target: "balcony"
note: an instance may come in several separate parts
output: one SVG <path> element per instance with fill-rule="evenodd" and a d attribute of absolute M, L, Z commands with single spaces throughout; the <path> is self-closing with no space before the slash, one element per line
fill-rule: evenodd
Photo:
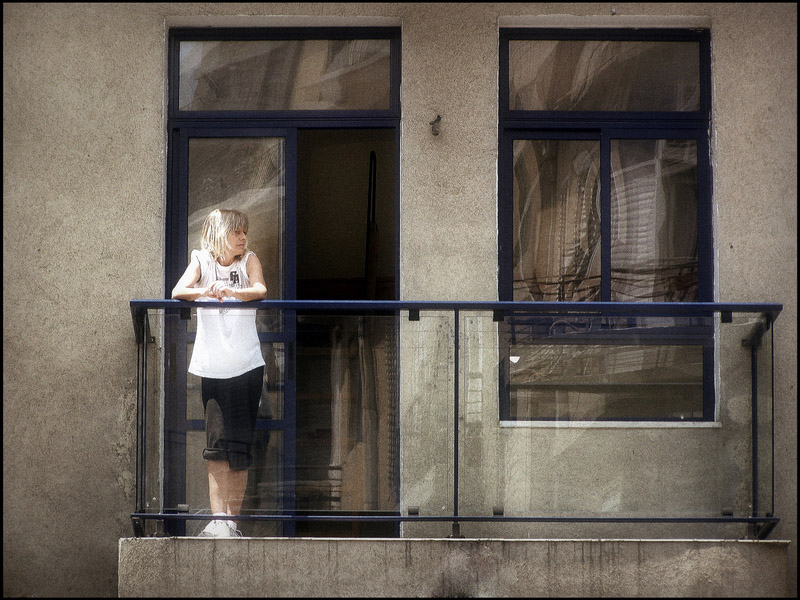
<path fill-rule="evenodd" d="M 780 519 L 774 511 L 772 337 L 780 304 L 743 304 L 268 301 L 211 308 L 254 312 L 267 366 L 243 511 L 237 520 L 244 539 L 196 538 L 210 515 L 206 472 L 202 457 L 204 422 L 197 380 L 185 373 L 196 329 L 196 303 L 167 300 L 133 300 L 130 304 L 138 352 L 137 481 L 131 516 L 134 537 L 119 541 L 119 596 L 264 596 L 371 596 L 785 596 L 788 589 L 788 542 L 767 539 Z"/>
<path fill-rule="evenodd" d="M 774 511 L 772 360 L 772 331 L 781 307 L 774 304 L 265 301 L 225 304 L 224 310 L 255 312 L 267 369 L 240 529 L 249 537 L 492 538 L 667 538 L 766 539 L 779 520 Z M 204 460 L 204 425 L 197 378 L 185 373 L 194 337 L 196 303 L 168 300 L 134 300 L 130 302 L 138 352 L 138 390 L 136 503 L 131 513 L 134 537 L 194 536 L 210 517 Z"/>

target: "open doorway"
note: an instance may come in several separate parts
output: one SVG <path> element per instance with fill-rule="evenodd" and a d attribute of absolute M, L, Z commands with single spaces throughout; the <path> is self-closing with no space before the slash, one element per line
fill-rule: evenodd
<path fill-rule="evenodd" d="M 299 514 L 370 515 L 396 514 L 398 503 L 396 404 L 395 323 L 391 315 L 327 313 L 298 313 L 296 339 L 297 394 L 296 399 L 296 508 Z M 298 131 L 297 242 L 297 298 L 307 300 L 396 299 L 397 247 L 396 200 L 397 156 L 395 129 L 309 129 Z M 298 521 L 295 535 L 391 537 L 398 534 L 396 523 L 389 521 Z"/>
<path fill-rule="evenodd" d="M 347 299 L 395 299 L 396 253 L 396 142 L 394 129 L 325 129 L 327 130 L 298 130 L 297 271 L 297 298 L 318 300 Z M 371 265 L 374 264 L 374 283 L 366 281 Z M 370 172 L 374 172 L 374 186 L 370 185 Z M 370 285 L 374 286 L 375 292 L 370 295 Z M 370 206 L 370 196 L 374 196 L 374 204 Z"/>

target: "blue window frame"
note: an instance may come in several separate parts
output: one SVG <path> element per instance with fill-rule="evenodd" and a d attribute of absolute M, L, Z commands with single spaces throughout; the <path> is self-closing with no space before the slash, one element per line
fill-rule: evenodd
<path fill-rule="evenodd" d="M 710 40 L 708 30 L 665 30 L 501 29 L 499 53 L 499 300 L 508 301 L 680 302 L 713 301 L 713 254 L 710 143 Z M 573 332 L 584 330 L 587 347 L 606 355 L 612 347 L 633 345 L 693 349 L 692 359 L 680 358 L 672 367 L 683 368 L 684 359 L 695 365 L 694 400 L 677 402 L 662 411 L 641 410 L 635 394 L 625 408 L 595 410 L 590 420 L 714 420 L 713 329 L 708 321 L 675 323 L 669 330 L 642 322 L 604 321 L 569 324 Z M 501 326 L 505 346 L 501 353 L 501 419 L 506 420 L 577 420 L 533 374 L 514 367 L 521 349 L 575 347 L 574 336 L 550 335 L 565 323 L 511 316 Z M 600 384 L 548 381 L 552 389 L 580 388 L 603 397 Z M 515 391 L 535 389 L 541 397 L 516 408 Z M 678 382 L 658 382 L 677 389 Z"/>
<path fill-rule="evenodd" d="M 241 120 L 251 118 L 275 120 L 286 119 L 305 122 L 309 120 L 328 120 L 334 113 L 336 119 L 400 118 L 400 28 L 342 28 L 300 28 L 174 29 L 170 30 L 169 117 L 174 118 Z M 296 74 L 303 44 L 316 43 L 340 44 L 338 49 L 350 59 L 346 65 L 336 64 L 333 47 L 314 48 L 309 53 L 329 55 L 323 77 L 339 81 L 362 66 L 378 62 L 385 66 L 375 69 L 376 73 L 363 75 L 362 81 L 348 82 L 354 91 L 349 98 L 338 102 L 325 93 L 322 82 L 307 83 L 316 95 L 314 99 L 292 100 L 288 96 L 302 96 L 297 81 L 292 87 L 282 88 L 285 82 L 274 77 L 273 70 L 279 75 Z M 355 97 L 366 85 L 379 85 L 382 90 L 377 106 L 362 103 Z M 194 53 L 214 63 L 216 72 L 213 78 L 205 77 L 187 57 Z M 201 96 L 197 87 L 201 85 L 207 90 L 203 100 L 190 101 L 183 97 L 187 88 L 192 89 L 192 97 Z M 243 94 L 242 86 L 253 86 L 252 101 L 236 101 Z M 214 45 L 222 42 L 240 44 L 235 51 L 224 52 Z M 272 92 L 272 88 L 281 88 L 278 93 Z M 255 97 L 266 97 L 263 103 Z"/>
<path fill-rule="evenodd" d="M 282 165 L 274 171 L 282 177 L 281 209 L 283 216 L 281 271 L 276 278 L 282 282 L 274 298 L 297 299 L 298 140 L 304 131 L 373 130 L 393 132 L 395 146 L 399 149 L 400 96 L 400 28 L 337 27 L 331 28 L 174 28 L 168 34 L 168 169 L 165 238 L 165 290 L 170 291 L 186 267 L 192 211 L 205 204 L 190 201 L 190 187 L 202 164 L 192 166 L 192 147 L 212 157 L 215 142 L 240 146 L 241 164 L 248 167 L 247 148 L 260 146 L 264 152 L 279 146 Z M 186 502 L 187 434 L 204 430 L 204 421 L 187 410 L 187 379 L 188 349 L 195 335 L 185 324 L 173 323 L 166 333 L 171 350 L 165 366 L 167 383 L 165 414 L 165 503 L 172 507 Z M 274 383 L 283 395 L 284 407 L 280 415 L 259 416 L 257 431 L 280 432 L 283 442 L 283 481 L 295 482 L 296 447 L 296 384 L 294 373 L 298 333 L 293 312 L 284 310 L 284 320 L 275 333 L 259 333 L 262 343 L 280 346 L 285 366 L 285 381 Z M 395 232 L 387 232 L 386 237 L 394 239 L 394 295 L 399 291 L 399 239 Z M 296 510 L 293 493 L 283 501 L 283 510 Z M 294 522 L 284 523 L 283 535 L 296 535 Z M 394 224 L 399 223 L 399 202 L 395 202 Z M 399 152 L 394 167 L 386 170 L 399 174 Z M 399 194 L 399 179 L 394 184 L 395 201 Z"/>

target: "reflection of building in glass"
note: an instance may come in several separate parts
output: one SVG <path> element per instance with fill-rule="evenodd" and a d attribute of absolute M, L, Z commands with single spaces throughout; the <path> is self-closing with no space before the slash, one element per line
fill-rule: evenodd
<path fill-rule="evenodd" d="M 700 105 L 699 73 L 700 69 L 698 44 L 693 42 L 630 42 L 589 40 L 517 40 L 510 44 L 510 57 L 512 72 L 510 95 L 511 108 L 519 110 L 586 111 L 697 111 Z"/>
<path fill-rule="evenodd" d="M 234 41 L 223 43 L 212 41 L 185 41 L 181 43 L 180 105 L 182 110 L 305 110 L 386 109 L 389 105 L 388 71 L 389 67 L 389 44 L 384 40 L 289 40 L 285 41 Z"/>

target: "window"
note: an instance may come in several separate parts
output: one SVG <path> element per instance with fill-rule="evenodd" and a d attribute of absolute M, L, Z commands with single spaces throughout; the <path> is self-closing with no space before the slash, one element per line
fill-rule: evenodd
<path fill-rule="evenodd" d="M 697 164 L 699 140 L 680 132 L 675 140 L 671 131 L 621 131 L 603 127 L 601 134 L 543 131 L 518 133 L 512 141 L 513 164 L 512 197 L 513 240 L 511 259 L 513 301 L 698 301 L 699 289 Z M 604 155 L 601 149 L 605 141 L 609 151 Z M 601 185 L 606 171 L 607 190 Z"/>
<path fill-rule="evenodd" d="M 709 145 L 710 86 L 709 32 L 696 30 L 552 30 L 506 29 L 500 35 L 500 81 L 499 298 L 523 302 L 694 302 L 714 300 Z M 501 389 L 501 418 L 510 419 L 605 420 L 609 419 L 702 420 L 714 419 L 711 324 L 701 319 L 663 319 L 529 318 L 514 316 L 501 324 L 504 350 Z"/>
<path fill-rule="evenodd" d="M 240 39 L 202 39 L 202 34 L 178 41 L 176 49 L 179 55 L 179 64 L 176 106 L 179 111 L 286 111 L 309 110 L 389 110 L 392 104 L 390 74 L 390 39 L 284 39 L 284 35 L 273 39 L 252 38 L 245 29 Z"/>

